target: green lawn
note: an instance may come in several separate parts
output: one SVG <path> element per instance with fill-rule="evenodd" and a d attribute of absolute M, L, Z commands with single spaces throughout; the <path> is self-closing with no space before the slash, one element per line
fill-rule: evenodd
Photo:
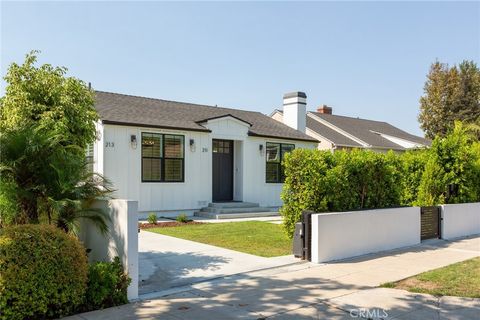
<path fill-rule="evenodd" d="M 427 272 L 393 283 L 386 283 L 381 286 L 385 287 L 403 289 L 413 292 L 424 293 L 440 296 L 455 296 L 480 298 L 480 257 L 478 257 Z"/>
<path fill-rule="evenodd" d="M 194 241 L 238 251 L 264 257 L 272 257 L 292 254 L 292 241 L 288 239 L 280 225 L 266 222 L 256 221 L 245 221 L 243 222 L 215 223 L 211 223 L 195 225 L 188 225 L 177 227 L 155 228 L 148 229 L 147 231 Z"/>

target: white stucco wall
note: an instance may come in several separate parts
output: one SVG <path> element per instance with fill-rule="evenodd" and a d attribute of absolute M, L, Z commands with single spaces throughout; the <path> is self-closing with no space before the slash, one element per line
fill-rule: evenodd
<path fill-rule="evenodd" d="M 112 200 L 100 200 L 95 202 L 93 207 L 103 209 L 112 220 L 108 223 L 109 231 L 107 235 L 102 235 L 99 231 L 90 221 L 86 220 L 81 222 L 79 238 L 87 249 L 91 249 L 89 256 L 89 262 L 100 261 L 112 261 L 114 257 L 118 256 L 124 267 L 132 280 L 128 290 L 128 299 L 130 300 L 138 298 L 138 219 L 137 202 L 119 199 Z"/>
<path fill-rule="evenodd" d="M 408 207 L 406 208 L 399 208 L 319 214 L 312 215 L 312 262 L 318 263 L 341 259 L 413 245 L 420 243 L 420 207 Z"/>
<path fill-rule="evenodd" d="M 480 203 L 451 204 L 442 205 L 441 218 L 442 216 L 441 227 L 441 237 L 444 239 L 451 239 L 476 234 L 480 234 Z"/>
<path fill-rule="evenodd" d="M 291 140 L 264 138 L 248 136 L 249 125 L 234 118 L 226 117 L 208 121 L 205 126 L 213 131 L 211 133 L 111 125 L 103 125 L 102 140 L 97 142 L 99 151 L 103 149 L 103 165 L 101 169 L 106 177 L 113 183 L 116 198 L 138 200 L 139 211 L 144 217 L 150 212 L 183 212 L 190 213 L 207 205 L 212 201 L 212 139 L 225 139 L 234 141 L 234 200 L 258 203 L 262 206 L 281 206 L 280 194 L 283 184 L 271 184 L 265 182 L 265 154 L 266 142 L 275 142 L 292 143 L 297 148 L 315 148 L 317 143 Z M 173 133 L 185 136 L 185 181 L 172 183 L 158 182 L 141 182 L 141 132 Z M 137 135 L 137 144 L 136 149 L 130 144 L 130 135 Z M 189 143 L 190 138 L 195 140 L 195 148 L 190 148 Z M 263 152 L 259 151 L 259 144 L 263 144 Z"/>

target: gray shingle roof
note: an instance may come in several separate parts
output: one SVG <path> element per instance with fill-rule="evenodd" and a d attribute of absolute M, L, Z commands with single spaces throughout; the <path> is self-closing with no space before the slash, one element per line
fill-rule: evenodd
<path fill-rule="evenodd" d="M 399 150 L 404 150 L 405 148 L 384 138 L 380 135 L 378 133 L 391 136 L 428 146 L 431 145 L 431 141 L 427 139 L 410 134 L 385 122 L 362 119 L 314 112 L 310 113 L 326 121 L 375 148 L 381 148 Z M 322 127 L 327 127 L 317 121 L 315 122 L 320 126 L 313 128 L 308 127 L 314 131 L 320 130 L 319 134 L 324 135 L 320 132 L 324 133 L 326 138 L 338 145 L 344 145 L 344 140 L 332 135 Z"/>
<path fill-rule="evenodd" d="M 101 119 L 104 123 L 151 127 L 178 129 L 193 131 L 198 131 L 209 132 L 209 129 L 201 125 L 201 121 L 208 119 L 217 118 L 229 115 L 250 124 L 249 135 L 267 137 L 317 142 L 316 140 L 297 130 L 295 130 L 259 112 L 247 111 L 203 105 L 179 102 L 98 91 L 96 91 L 96 101 L 95 105 Z"/>
<path fill-rule="evenodd" d="M 361 147 L 362 145 L 344 135 L 333 129 L 320 123 L 309 116 L 307 116 L 307 121 L 306 126 L 311 130 L 322 136 L 330 141 L 336 145 L 341 146 Z"/>

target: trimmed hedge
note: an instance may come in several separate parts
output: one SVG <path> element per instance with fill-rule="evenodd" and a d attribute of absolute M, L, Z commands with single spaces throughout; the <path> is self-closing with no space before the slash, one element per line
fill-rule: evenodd
<path fill-rule="evenodd" d="M 303 149 L 297 149 L 285 156 L 284 165 L 286 178 L 281 197 L 283 201 L 283 207 L 279 210 L 284 218 L 284 226 L 289 237 L 293 236 L 294 226 L 300 219 L 302 211 L 309 210 L 317 212 L 340 211 L 359 209 L 398 206 L 402 198 L 401 175 L 399 168 L 400 160 L 392 152 L 385 154 L 362 150 L 342 151 L 335 152 Z"/>
<path fill-rule="evenodd" d="M 416 204 L 418 196 L 419 187 L 423 176 L 426 164 L 428 160 L 428 152 L 425 152 L 425 150 L 411 150 L 413 151 L 408 151 L 400 155 L 400 169 L 402 176 L 402 186 L 401 204 L 407 206 L 411 205 Z"/>
<path fill-rule="evenodd" d="M 87 259 L 85 249 L 76 238 L 50 225 L 41 225 L 20 225 L 8 227 L 0 230 L 0 319 L 39 319 L 60 317 L 72 313 L 83 300 L 87 285 Z"/>
<path fill-rule="evenodd" d="M 402 154 L 390 152 L 384 154 L 360 149 L 336 151 L 333 154 L 329 151 L 297 149 L 286 155 L 283 163 L 286 177 L 282 193 L 283 207 L 279 210 L 284 218 L 284 227 L 288 236 L 293 237 L 295 223 L 300 221 L 302 211 L 309 210 L 316 212 L 329 212 L 417 205 L 421 206 L 436 205 L 446 203 L 459 203 L 480 201 L 480 144 L 461 123 L 457 123 L 454 129 L 444 138 L 436 138 L 430 149 L 408 151 Z"/>

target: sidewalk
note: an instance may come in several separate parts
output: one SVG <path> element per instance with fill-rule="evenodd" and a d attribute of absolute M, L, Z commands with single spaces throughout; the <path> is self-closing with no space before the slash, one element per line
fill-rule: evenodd
<path fill-rule="evenodd" d="M 332 263 L 317 265 L 308 263 L 270 269 L 233 276 L 179 288 L 174 292 L 165 292 L 166 296 L 99 311 L 92 312 L 70 317 L 69 320 L 130 319 L 271 319 L 346 319 L 361 318 L 408 319 L 480 319 L 480 299 L 446 297 L 438 298 L 428 295 L 410 293 L 402 290 L 375 288 L 382 283 L 399 280 L 426 271 L 475 257 L 480 255 L 480 237 L 449 242 L 440 240 L 423 243 L 419 246 Z"/>

